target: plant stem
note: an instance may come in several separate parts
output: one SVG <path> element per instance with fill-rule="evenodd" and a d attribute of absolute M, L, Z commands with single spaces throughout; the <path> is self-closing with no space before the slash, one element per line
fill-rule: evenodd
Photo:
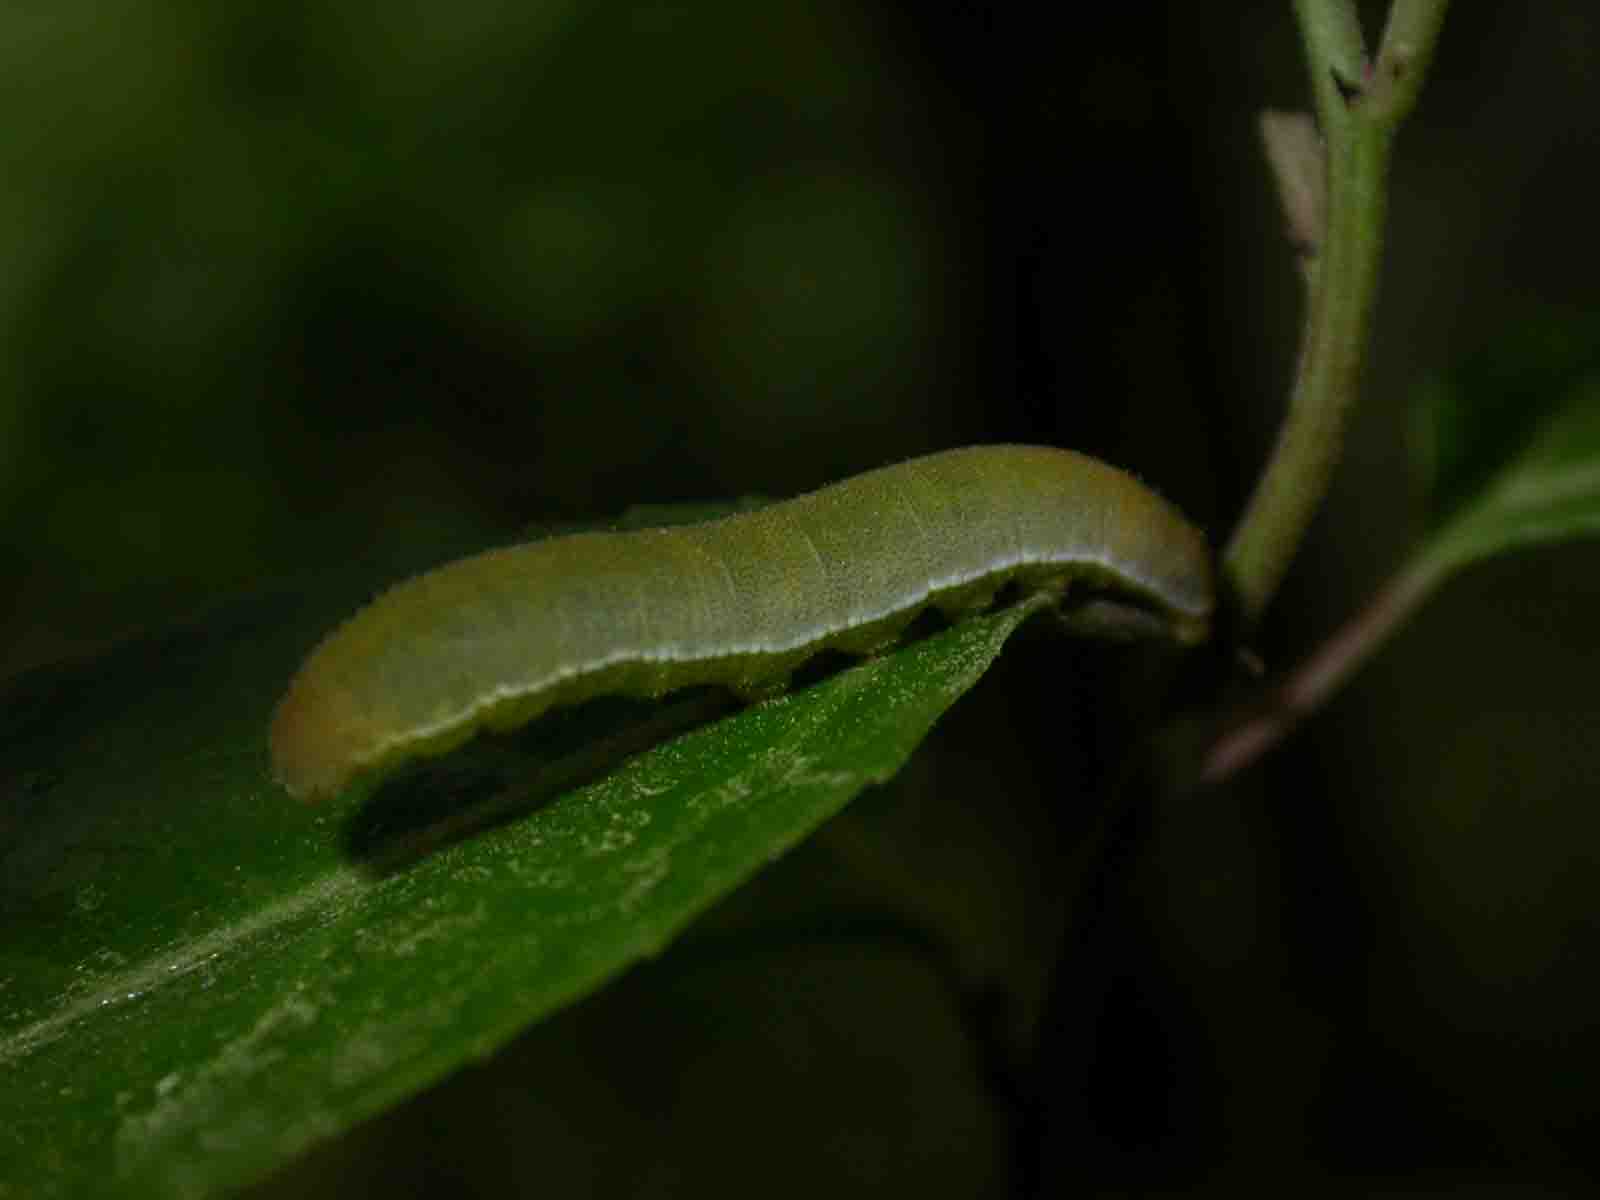
<path fill-rule="evenodd" d="M 1422 555 L 1380 589 L 1365 608 L 1340 629 L 1254 707 L 1254 714 L 1229 728 L 1206 752 L 1199 772 L 1202 784 L 1216 785 L 1253 763 L 1281 740 L 1355 672 L 1419 606 L 1449 572 L 1449 561 L 1436 555 Z"/>
<path fill-rule="evenodd" d="M 1295 10 L 1311 73 L 1311 80 L 1318 109 L 1326 124 L 1340 105 L 1339 85 L 1356 88 L 1362 80 L 1365 68 L 1365 49 L 1355 0 L 1295 0 Z"/>
<path fill-rule="evenodd" d="M 1224 555 L 1223 565 L 1246 625 L 1255 623 L 1275 592 L 1309 522 L 1323 498 L 1340 451 L 1347 414 L 1358 395 L 1382 249 L 1386 175 L 1394 133 L 1416 99 L 1448 0 L 1395 0 L 1376 65 L 1366 63 L 1351 0 L 1295 0 L 1327 152 L 1327 226 L 1311 289 L 1298 366 L 1287 414 L 1269 462 Z"/>
<path fill-rule="evenodd" d="M 1386 119 L 1395 125 L 1409 113 L 1423 84 L 1449 0 L 1394 0 L 1380 46 L 1377 65 L 1378 85 L 1373 98 L 1376 106 L 1381 106 Z"/>

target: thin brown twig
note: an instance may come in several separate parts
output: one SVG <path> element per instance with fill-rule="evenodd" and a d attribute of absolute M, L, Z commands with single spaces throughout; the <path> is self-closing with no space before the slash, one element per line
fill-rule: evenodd
<path fill-rule="evenodd" d="M 1203 756 L 1200 781 L 1207 785 L 1219 783 L 1250 765 L 1278 743 L 1352 675 L 1423 602 L 1442 578 L 1444 568 L 1431 558 L 1422 557 L 1392 579 L 1373 596 L 1369 603 L 1250 709 L 1249 715 L 1226 730 Z"/>

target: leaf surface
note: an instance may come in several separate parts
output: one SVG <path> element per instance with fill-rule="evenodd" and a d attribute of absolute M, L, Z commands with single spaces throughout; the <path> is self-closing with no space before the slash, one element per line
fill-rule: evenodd
<path fill-rule="evenodd" d="M 1552 369 L 1532 374 L 1547 383 L 1562 377 L 1565 386 L 1545 393 L 1515 395 L 1514 411 L 1502 412 L 1506 392 L 1480 392 L 1466 384 L 1448 397 L 1435 397 L 1433 406 L 1450 411 L 1459 426 L 1455 462 L 1475 464 L 1472 470 L 1434 476 L 1433 510 L 1442 516 L 1421 553 L 1433 572 L 1441 576 L 1477 560 L 1535 545 L 1590 536 L 1600 530 L 1600 366 L 1572 377 Z M 1501 436 L 1499 443 L 1466 444 L 1473 437 Z M 1470 491 L 1460 488 L 1470 478 Z"/>
<path fill-rule="evenodd" d="M 0 1181 L 0 1196 L 211 1195 L 244 1183 L 510 1040 L 519 1030 L 663 948 L 700 913 L 827 820 L 863 788 L 892 776 L 940 716 L 983 672 L 1031 609 L 1020 607 L 985 616 L 627 756 L 642 727 L 649 741 L 669 706 L 591 706 L 506 739 L 490 739 L 367 793 L 311 809 L 292 802 L 269 779 L 264 738 L 270 708 L 301 653 L 355 597 L 342 591 L 307 602 L 282 596 L 86 664 L 32 675 L 11 688 L 0 709 Z"/>

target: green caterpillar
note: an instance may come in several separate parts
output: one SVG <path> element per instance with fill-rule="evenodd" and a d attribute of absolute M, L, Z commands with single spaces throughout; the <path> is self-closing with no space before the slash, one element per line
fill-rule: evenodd
<path fill-rule="evenodd" d="M 1156 635 L 1189 645 L 1206 637 L 1213 604 L 1212 562 L 1203 535 L 1161 498 L 1119 469 L 1071 451 L 1028 446 L 982 446 L 948 451 L 878 469 L 763 509 L 698 524 L 628 532 L 584 533 L 478 554 L 396 585 L 325 638 L 294 677 L 274 716 L 270 738 L 276 776 L 294 796 L 318 798 L 414 757 L 445 753 L 483 729 L 506 730 L 557 707 L 605 694 L 651 697 L 695 685 L 724 685 L 749 698 L 770 694 L 804 661 L 825 649 L 868 655 L 891 645 L 917 615 L 931 607 L 954 619 L 986 609 L 1007 586 L 1020 595 L 1050 594 L 1068 623 L 1084 631 Z"/>

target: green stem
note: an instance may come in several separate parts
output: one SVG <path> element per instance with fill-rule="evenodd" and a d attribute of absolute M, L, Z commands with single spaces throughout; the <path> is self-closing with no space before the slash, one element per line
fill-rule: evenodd
<path fill-rule="evenodd" d="M 1298 366 L 1286 418 L 1269 462 L 1224 555 L 1223 565 L 1246 623 L 1253 625 L 1269 602 L 1326 491 L 1340 451 L 1346 418 L 1359 392 L 1381 255 L 1387 172 L 1393 136 L 1419 90 L 1448 0 L 1396 0 L 1376 66 L 1366 66 L 1351 0 L 1295 0 L 1327 150 L 1327 227 L 1314 277 Z"/>
<path fill-rule="evenodd" d="M 1365 50 L 1355 0 L 1295 0 L 1295 10 L 1312 76 L 1311 81 L 1318 108 L 1325 122 L 1335 117 L 1342 103 L 1337 83 L 1349 87 L 1359 87 L 1365 68 Z"/>
<path fill-rule="evenodd" d="M 1380 46 L 1376 70 L 1377 82 L 1372 99 L 1375 107 L 1382 107 L 1384 118 L 1395 125 L 1409 113 L 1423 84 L 1449 0 L 1394 0 Z"/>
<path fill-rule="evenodd" d="M 1384 199 L 1383 178 L 1390 140 L 1381 130 L 1349 129 L 1329 135 L 1329 222 L 1308 315 L 1308 324 L 1287 416 L 1271 458 L 1223 560 L 1247 620 L 1254 622 L 1269 601 L 1327 488 L 1341 445 L 1345 421 L 1358 391 L 1379 260 Z"/>

